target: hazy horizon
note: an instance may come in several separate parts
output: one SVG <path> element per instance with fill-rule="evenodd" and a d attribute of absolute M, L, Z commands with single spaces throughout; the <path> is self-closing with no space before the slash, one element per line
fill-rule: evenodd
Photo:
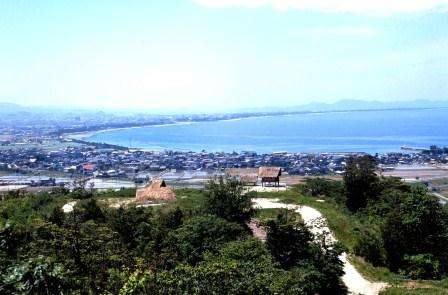
<path fill-rule="evenodd" d="M 389 102 L 419 100 L 444 101 L 448 100 L 448 0 L 378 1 L 355 2 L 350 0 L 320 1 L 227 0 L 119 1 L 86 1 L 66 2 L 25 0 L 0 2 L 0 101 L 30 106 L 43 106 L 108 110 L 112 109 L 201 112 L 226 112 L 239 109 L 298 106 L 313 103 L 331 103 L 348 99 Z"/>
<path fill-rule="evenodd" d="M 227 114 L 248 113 L 305 112 L 322 112 L 345 111 L 379 110 L 402 109 L 427 109 L 448 108 L 448 100 L 430 100 L 420 99 L 409 101 L 382 102 L 377 100 L 371 100 L 367 101 L 352 99 L 345 99 L 330 103 L 322 102 L 315 102 L 284 106 L 276 106 L 274 105 L 261 107 L 243 108 L 238 108 L 218 110 L 207 110 L 180 108 L 175 107 L 154 109 L 144 108 L 108 108 L 104 107 L 100 109 L 81 105 L 75 106 L 53 105 L 27 105 L 10 102 L 0 102 L 0 106 L 7 109 L 0 109 L 0 112 L 7 113 L 14 113 L 23 111 L 30 112 L 38 112 L 45 113 L 51 111 L 56 111 L 80 113 L 89 113 L 102 112 L 110 114 L 134 114 L 169 115 L 174 115 Z"/>

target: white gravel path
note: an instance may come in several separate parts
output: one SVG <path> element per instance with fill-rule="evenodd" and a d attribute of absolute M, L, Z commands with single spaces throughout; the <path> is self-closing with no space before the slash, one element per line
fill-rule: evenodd
<path fill-rule="evenodd" d="M 72 201 L 68 203 L 67 203 L 62 207 L 62 211 L 65 213 L 69 213 L 73 211 L 74 209 L 75 204 L 76 206 L 77 201 Z"/>
<path fill-rule="evenodd" d="M 328 227 L 326 220 L 319 211 L 313 208 L 309 207 L 283 203 L 279 203 L 277 199 L 254 198 L 256 199 L 252 199 L 255 208 L 267 209 L 272 208 L 287 208 L 293 210 L 301 215 L 306 225 L 308 225 L 313 234 L 325 234 L 328 242 L 332 242 L 337 241 Z M 386 283 L 376 282 L 371 282 L 365 279 L 347 259 L 346 253 L 344 253 L 339 257 L 344 264 L 344 271 L 345 273 L 342 279 L 351 294 L 376 295 L 388 285 Z"/>

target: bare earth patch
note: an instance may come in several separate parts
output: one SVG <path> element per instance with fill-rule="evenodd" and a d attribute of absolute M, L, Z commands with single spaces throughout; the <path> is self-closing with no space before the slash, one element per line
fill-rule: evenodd
<path fill-rule="evenodd" d="M 273 192 L 284 191 L 286 190 L 286 186 L 274 187 L 264 186 L 266 187 L 258 186 L 247 186 L 245 187 L 248 191 L 263 192 Z"/>
<path fill-rule="evenodd" d="M 251 230 L 254 236 L 262 241 L 266 241 L 267 235 L 266 229 L 262 226 L 260 224 L 260 220 L 253 217 L 247 225 Z"/>

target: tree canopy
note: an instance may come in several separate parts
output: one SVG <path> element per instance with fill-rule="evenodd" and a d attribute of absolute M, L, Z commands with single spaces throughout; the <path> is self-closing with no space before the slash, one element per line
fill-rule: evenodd
<path fill-rule="evenodd" d="M 220 177 L 216 180 L 211 180 L 206 186 L 204 192 L 205 199 L 204 204 L 204 209 L 206 213 L 212 214 L 233 222 L 244 223 L 248 221 L 253 214 L 254 211 L 251 203 L 251 199 L 254 195 L 250 192 L 246 192 L 240 181 L 232 177 L 228 176 L 226 177 Z"/>

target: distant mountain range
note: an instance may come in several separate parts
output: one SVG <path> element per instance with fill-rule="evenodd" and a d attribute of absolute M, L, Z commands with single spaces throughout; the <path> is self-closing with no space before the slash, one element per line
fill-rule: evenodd
<path fill-rule="evenodd" d="M 229 113 L 257 113 L 276 112 L 274 113 L 285 112 L 338 111 L 361 110 L 403 109 L 439 108 L 448 108 L 448 100 L 442 101 L 419 100 L 409 101 L 387 102 L 374 101 L 352 100 L 347 99 L 332 103 L 313 103 L 302 105 L 283 107 L 278 106 L 236 109 L 226 112 Z M 64 113 L 98 113 L 99 111 L 88 109 L 77 108 L 47 107 L 41 106 L 37 107 L 33 106 L 24 106 L 12 103 L 0 103 L 0 114 L 6 114 L 29 113 L 53 113 L 57 112 Z M 119 113 L 109 109 L 106 113 L 112 114 Z M 168 114 L 170 111 L 164 111 L 163 114 Z M 146 113 L 142 110 L 139 110 L 139 113 Z M 172 112 L 179 114 L 179 110 Z M 130 111 L 126 113 L 135 113 Z M 190 114 L 195 112 L 189 111 Z M 99 112 L 104 115 L 104 112 Z"/>
<path fill-rule="evenodd" d="M 448 101 L 441 101 L 419 100 L 411 101 L 389 102 L 372 101 L 354 100 L 350 100 L 343 100 L 333 103 L 312 103 L 304 105 L 300 105 L 287 107 L 273 107 L 251 108 L 242 109 L 245 112 L 265 112 L 269 111 L 274 112 L 289 112 L 312 111 L 328 111 L 363 110 L 401 109 L 412 109 L 435 108 L 448 108 Z"/>

